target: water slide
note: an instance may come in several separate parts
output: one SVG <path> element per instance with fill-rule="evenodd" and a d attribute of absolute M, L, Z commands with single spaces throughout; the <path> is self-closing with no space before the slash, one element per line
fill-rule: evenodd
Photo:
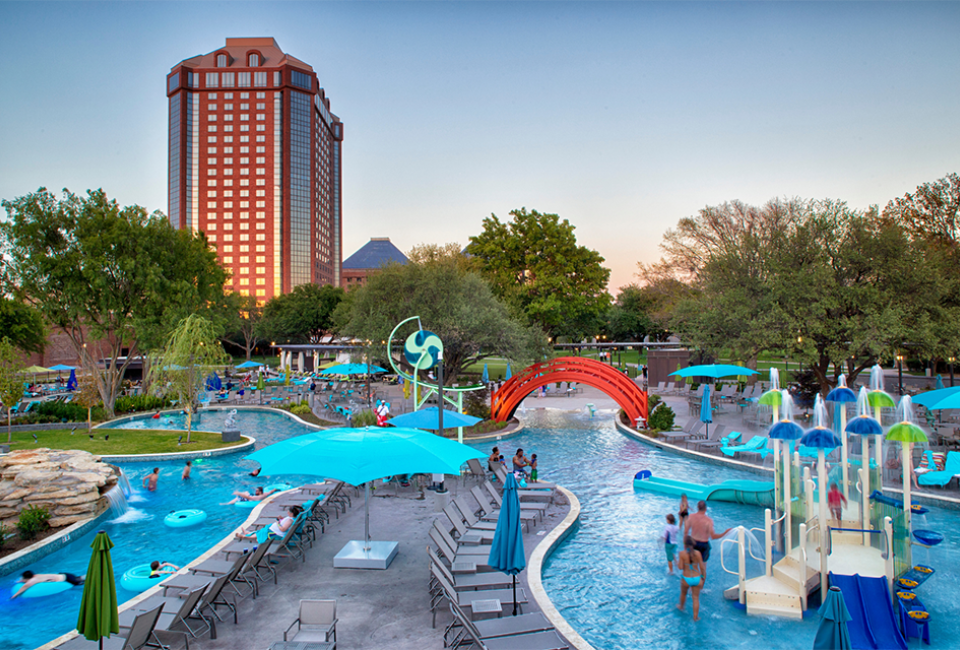
<path fill-rule="evenodd" d="M 685 494 L 692 503 L 701 500 L 724 501 L 769 507 L 774 506 L 774 482 L 768 481 L 729 480 L 717 484 L 705 485 L 656 477 L 648 470 L 642 470 L 635 475 L 634 484 L 635 489 L 651 491 L 674 496 Z"/>
<path fill-rule="evenodd" d="M 831 573 L 829 577 L 831 586 L 836 586 L 840 588 L 852 619 L 848 624 L 852 647 L 858 650 L 907 650 L 907 644 L 897 624 L 887 583 L 884 578 L 863 577 L 857 574 L 850 576 Z"/>

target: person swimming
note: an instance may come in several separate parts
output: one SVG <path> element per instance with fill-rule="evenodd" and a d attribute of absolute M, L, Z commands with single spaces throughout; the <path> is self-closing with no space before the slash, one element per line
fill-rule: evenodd
<path fill-rule="evenodd" d="M 80 586 L 84 584 L 85 580 L 85 576 L 77 576 L 71 573 L 43 574 L 35 574 L 29 570 L 23 572 L 21 578 L 16 581 L 25 584 L 10 597 L 11 600 L 20 596 L 29 589 L 35 585 L 47 582 L 67 582 L 74 586 Z"/>

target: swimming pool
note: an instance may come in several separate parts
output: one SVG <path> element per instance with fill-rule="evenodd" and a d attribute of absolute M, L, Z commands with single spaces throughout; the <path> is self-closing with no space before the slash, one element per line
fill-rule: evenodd
<path fill-rule="evenodd" d="M 118 599 L 121 603 L 137 594 L 121 589 L 119 578 L 127 569 L 156 559 L 182 566 L 199 556 L 241 524 L 251 510 L 219 505 L 231 499 L 231 491 L 238 489 L 251 489 L 277 482 L 298 483 L 315 481 L 316 477 L 285 476 L 274 480 L 262 476 L 254 478 L 247 475 L 257 464 L 242 460 L 246 452 L 219 457 L 195 460 L 190 481 L 179 478 L 185 461 L 119 463 L 134 489 L 129 501 L 130 511 L 102 527 L 115 543 L 112 554 L 118 589 Z M 74 588 L 64 593 L 42 598 L 9 600 L 8 594 L 20 572 L 0 579 L 0 641 L 0 648 L 7 650 L 27 650 L 41 645 L 74 628 L 82 589 Z M 258 447 L 314 430 L 283 415 L 262 411 L 239 410 L 236 419 L 241 431 L 256 438 Z M 70 572 L 81 576 L 86 572 L 94 531 L 26 568 L 35 572 Z M 189 528 L 168 528 L 161 521 L 168 512 L 186 508 L 199 508 L 207 511 L 208 519 L 200 525 Z M 182 416 L 166 419 L 115 423 L 125 428 L 182 428 Z M 198 429 L 220 431 L 226 411 L 203 412 Z M 139 487 L 143 478 L 154 467 L 161 469 L 157 492 L 151 493 Z"/>
<path fill-rule="evenodd" d="M 733 478 L 756 480 L 758 475 L 684 459 L 632 440 L 617 431 L 610 417 L 603 419 L 549 410 L 526 412 L 526 428 L 521 435 L 476 446 L 486 453 L 495 443 L 508 458 L 521 446 L 527 455 L 537 452 L 541 478 L 567 486 L 582 502 L 581 526 L 557 548 L 544 565 L 543 581 L 549 597 L 572 626 L 598 650 L 633 650 L 641 646 L 665 649 L 811 648 L 819 620 L 814 609 L 801 621 L 748 615 L 722 596 L 723 589 L 735 585 L 737 578 L 720 570 L 718 541 L 708 563 L 707 582 L 701 597 L 701 622 L 692 622 L 689 599 L 685 614 L 675 610 L 679 595 L 678 578 L 667 575 L 663 548 L 658 542 L 667 512 L 677 512 L 677 499 L 649 492 L 635 491 L 631 482 L 636 471 L 649 468 L 656 475 L 705 484 Z M 940 531 L 948 539 L 934 550 L 921 550 L 915 560 L 926 560 L 938 573 L 917 592 L 931 612 L 931 640 L 934 647 L 951 647 L 960 634 L 960 622 L 956 618 L 956 587 L 960 574 L 958 541 L 960 514 L 936 508 L 914 525 Z M 763 508 L 732 503 L 709 502 L 708 510 L 719 532 L 736 525 L 763 528 Z M 733 546 L 727 545 L 726 566 L 735 570 L 736 562 Z M 762 567 L 755 562 L 748 575 L 760 574 Z"/>

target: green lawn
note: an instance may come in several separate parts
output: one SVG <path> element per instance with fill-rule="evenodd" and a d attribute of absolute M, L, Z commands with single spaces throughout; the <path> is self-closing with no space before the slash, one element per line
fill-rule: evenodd
<path fill-rule="evenodd" d="M 10 450 L 44 447 L 56 449 L 73 449 L 82 450 L 101 455 L 121 455 L 202 451 L 231 446 L 238 443 L 222 443 L 220 433 L 198 432 L 194 431 L 191 436 L 191 444 L 186 444 L 186 433 L 180 431 L 156 430 L 93 429 L 94 440 L 90 440 L 85 428 L 80 427 L 72 435 L 70 429 L 62 429 L 31 432 L 14 432 Z M 178 439 L 183 434 L 184 443 L 178 447 Z M 0 441 L 5 442 L 6 438 L 0 430 Z M 34 434 L 38 437 L 38 442 L 33 441 Z M 105 436 L 109 436 L 109 440 L 105 440 Z"/>

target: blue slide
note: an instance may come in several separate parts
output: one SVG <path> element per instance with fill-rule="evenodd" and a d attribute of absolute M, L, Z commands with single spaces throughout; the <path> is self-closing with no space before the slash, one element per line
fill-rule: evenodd
<path fill-rule="evenodd" d="M 852 576 L 835 574 L 831 572 L 829 577 L 831 586 L 839 586 L 852 619 L 848 624 L 852 647 L 858 650 L 907 650 L 907 644 L 897 624 L 888 587 L 885 578 L 863 577 L 857 574 Z"/>

